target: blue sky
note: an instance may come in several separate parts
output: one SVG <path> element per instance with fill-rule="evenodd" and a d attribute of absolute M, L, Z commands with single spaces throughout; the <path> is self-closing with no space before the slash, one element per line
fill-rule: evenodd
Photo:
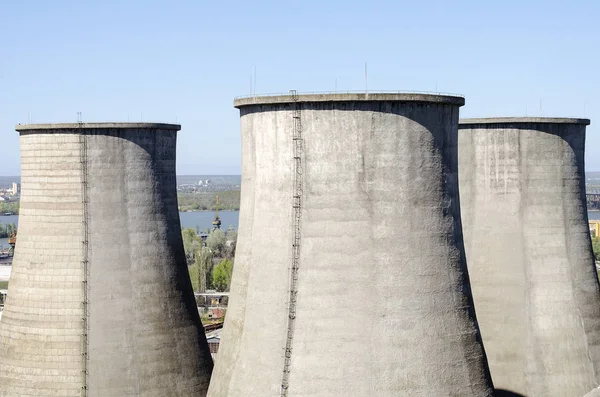
<path fill-rule="evenodd" d="M 587 171 L 600 171 L 600 101 L 597 90 L 600 85 L 600 2 L 592 0 L 554 1 L 356 1 L 322 0 L 286 1 L 120 0 L 86 1 L 6 0 L 0 4 L 0 175 L 19 175 L 18 136 L 13 127 L 20 122 L 75 122 L 80 110 L 85 121 L 157 121 L 182 123 L 178 146 L 178 174 L 236 174 L 240 172 L 240 144 L 238 111 L 231 106 L 234 96 L 250 94 L 252 76 L 256 67 L 256 93 L 325 91 L 338 90 L 364 89 L 364 61 L 368 62 L 369 90 L 419 90 L 465 94 L 466 106 L 461 109 L 461 117 L 516 116 L 533 115 L 592 118 L 592 125 L 588 128 L 586 164 Z"/>

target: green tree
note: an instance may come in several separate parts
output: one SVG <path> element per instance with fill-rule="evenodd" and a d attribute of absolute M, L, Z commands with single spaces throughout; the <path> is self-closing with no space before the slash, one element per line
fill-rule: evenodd
<path fill-rule="evenodd" d="M 593 238 L 592 239 L 592 246 L 595 259 L 596 260 L 600 260 L 600 237 L 595 237 Z"/>
<path fill-rule="evenodd" d="M 202 240 L 196 233 L 194 229 L 189 228 L 182 231 L 182 236 L 185 254 L 187 262 L 190 267 L 194 262 L 194 254 L 199 247 L 203 246 Z"/>
<path fill-rule="evenodd" d="M 210 251 L 207 247 L 199 247 L 195 253 L 195 266 L 197 267 L 198 287 L 198 292 L 206 292 L 207 287 L 210 281 L 212 269 L 212 255 Z"/>
<path fill-rule="evenodd" d="M 235 250 L 237 242 L 237 233 L 235 229 L 231 226 L 227 229 L 227 230 L 225 234 L 226 238 L 226 250 L 227 256 L 233 258 L 235 254 Z"/>
<path fill-rule="evenodd" d="M 210 250 L 214 257 L 220 257 L 223 255 L 226 244 L 226 240 L 225 233 L 219 229 L 214 229 L 209 235 L 206 240 L 206 245 Z"/>
<path fill-rule="evenodd" d="M 0 203 L 0 213 L 7 213 L 15 215 L 19 213 L 19 203 L 18 201 L 16 202 L 6 202 Z"/>
<path fill-rule="evenodd" d="M 235 229 L 231 224 L 228 229 L 227 229 L 225 233 L 227 241 L 234 241 L 234 243 L 237 239 L 237 233 Z"/>
<path fill-rule="evenodd" d="M 231 278 L 233 265 L 232 261 L 228 259 L 223 259 L 219 264 L 215 266 L 212 272 L 212 284 L 217 291 L 223 292 L 228 290 L 231 282 Z"/>
<path fill-rule="evenodd" d="M 233 191 L 207 192 L 178 192 L 178 203 L 180 211 L 199 210 L 215 210 L 216 204 L 216 195 L 219 194 L 219 210 L 239 210 L 240 198 L 240 190 L 235 190 Z"/>
<path fill-rule="evenodd" d="M 5 238 L 10 236 L 10 235 L 13 231 L 17 231 L 17 227 L 16 224 L 12 223 L 13 224 L 0 224 L 0 238 Z"/>

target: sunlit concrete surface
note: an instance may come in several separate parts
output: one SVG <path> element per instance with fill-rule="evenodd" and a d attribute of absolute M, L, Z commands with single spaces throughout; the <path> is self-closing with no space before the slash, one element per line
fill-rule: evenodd
<path fill-rule="evenodd" d="M 152 397 L 206 395 L 212 362 L 196 306 L 184 256 L 177 205 L 175 173 L 176 134 L 181 126 L 149 123 L 20 125 L 22 184 L 18 238 L 7 300 L 0 326 L 0 396 L 77 397 L 145 396 Z"/>
<path fill-rule="evenodd" d="M 585 129 L 590 120 L 535 118 L 462 119 L 459 128 L 459 171 L 461 210 L 468 266 L 478 319 L 495 386 L 528 397 L 557 397 L 582 396 L 598 385 L 600 380 L 600 293 L 590 240 L 586 209 L 584 167 Z"/>
<path fill-rule="evenodd" d="M 458 109 L 465 101 L 460 97 L 408 94 L 339 94 L 248 98 L 236 101 L 241 115 L 242 153 L 242 189 L 237 251 L 228 312 L 210 390 L 209 397 L 321 396 L 328 397 L 491 396 L 492 389 L 483 350 L 475 322 L 464 256 L 459 214 L 457 170 L 457 137 Z"/>

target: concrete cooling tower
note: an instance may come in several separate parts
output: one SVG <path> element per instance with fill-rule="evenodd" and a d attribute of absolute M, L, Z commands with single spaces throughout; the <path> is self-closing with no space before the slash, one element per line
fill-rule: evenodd
<path fill-rule="evenodd" d="M 459 209 L 457 171 L 457 131 L 459 107 L 465 103 L 462 97 L 407 94 L 364 94 L 292 95 L 248 98 L 234 102 L 241 113 L 242 153 L 242 193 L 238 241 L 231 296 L 222 342 L 209 391 L 209 397 L 330 397 L 491 396 L 492 388 L 476 322 L 464 256 Z"/>
<path fill-rule="evenodd" d="M 123 123 L 80 124 L 19 125 L 22 168 L 22 190 L 18 238 L 7 300 L 0 327 L 0 396 L 62 396 L 108 397 L 117 396 L 205 396 L 213 364 L 195 303 L 184 255 L 177 204 L 175 170 L 176 134 L 180 125 Z"/>
<path fill-rule="evenodd" d="M 461 209 L 467 258 L 477 314 L 494 384 L 497 388 L 527 397 L 559 397 L 582 396 L 600 383 L 600 296 L 587 221 L 584 168 L 585 127 L 590 120 L 539 118 L 462 119 L 459 128 L 459 176 Z"/>

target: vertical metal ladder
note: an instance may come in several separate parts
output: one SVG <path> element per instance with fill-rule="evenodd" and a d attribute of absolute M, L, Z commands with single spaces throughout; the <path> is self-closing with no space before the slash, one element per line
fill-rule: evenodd
<path fill-rule="evenodd" d="M 87 136 L 83 128 L 80 111 L 78 113 L 78 132 L 80 148 L 81 177 L 82 183 L 81 189 L 82 201 L 82 270 L 83 274 L 82 287 L 83 297 L 82 301 L 83 309 L 82 325 L 83 329 L 82 338 L 82 382 L 81 393 L 82 397 L 86 397 L 88 390 L 88 362 L 89 358 L 88 354 L 89 346 L 88 336 L 89 328 L 89 306 L 88 293 L 89 287 L 88 283 L 89 267 L 89 211 L 88 206 L 89 202 L 88 179 L 89 174 L 88 165 L 88 147 Z"/>
<path fill-rule="evenodd" d="M 302 120 L 301 105 L 298 101 L 298 96 L 296 90 L 290 91 L 293 101 L 293 128 L 292 135 L 294 168 L 293 173 L 293 242 L 292 265 L 290 271 L 290 285 L 288 309 L 287 334 L 285 350 L 284 365 L 281 389 L 281 397 L 287 397 L 288 393 L 291 361 L 296 317 L 296 312 L 298 285 L 298 276 L 300 261 L 301 223 L 303 188 L 303 178 L 302 159 L 303 151 Z"/>

